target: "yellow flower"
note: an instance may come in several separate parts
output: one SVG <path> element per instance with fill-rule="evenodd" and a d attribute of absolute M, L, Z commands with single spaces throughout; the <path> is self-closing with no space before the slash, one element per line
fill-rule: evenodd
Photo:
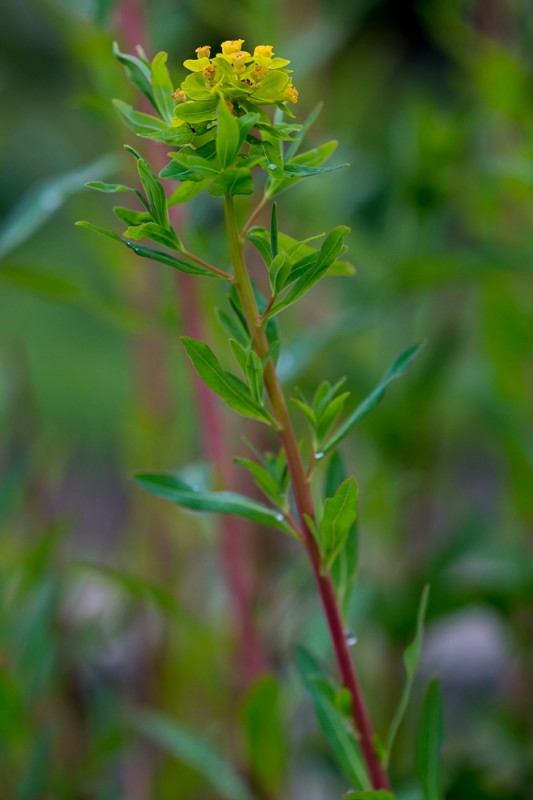
<path fill-rule="evenodd" d="M 294 104 L 298 103 L 298 98 L 299 94 L 297 89 L 290 83 L 286 90 L 286 97 L 288 101 Z"/>
<path fill-rule="evenodd" d="M 208 59 L 210 56 L 211 49 L 209 45 L 205 46 L 199 47 L 195 50 L 198 59 L 207 57 Z"/>
<path fill-rule="evenodd" d="M 184 103 L 187 99 L 185 94 L 181 88 L 177 88 L 173 93 L 172 96 L 175 101 L 179 103 Z"/>
<path fill-rule="evenodd" d="M 254 57 L 259 57 L 264 58 L 271 59 L 273 55 L 273 45 L 260 45 L 255 47 L 254 53 Z"/>
<path fill-rule="evenodd" d="M 244 40 L 241 39 L 237 40 L 227 40 L 221 44 L 222 54 L 227 56 L 231 55 L 240 51 Z"/>
<path fill-rule="evenodd" d="M 247 60 L 251 57 L 249 52 L 244 51 L 240 51 L 238 52 L 229 54 L 228 58 L 229 57 L 233 62 L 237 70 L 237 71 L 241 71 L 244 67 Z"/>

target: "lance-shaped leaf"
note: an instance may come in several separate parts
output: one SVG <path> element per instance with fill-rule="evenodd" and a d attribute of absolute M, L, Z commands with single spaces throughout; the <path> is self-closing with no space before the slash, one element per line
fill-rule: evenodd
<path fill-rule="evenodd" d="M 245 496 L 233 492 L 201 490 L 191 486 L 174 476 L 166 474 L 147 474 L 135 474 L 135 480 L 146 490 L 152 494 L 170 501 L 190 510 L 211 512 L 239 516 L 264 525 L 280 530 L 293 536 L 293 532 L 282 513 Z"/>
<path fill-rule="evenodd" d="M 338 763 L 346 776 L 354 785 L 363 790 L 370 790 L 372 786 L 361 752 L 354 734 L 348 728 L 346 719 L 337 708 L 335 702 L 335 690 L 328 679 L 324 677 L 319 666 L 309 652 L 298 646 L 297 651 L 298 668 L 305 686 L 313 702 L 319 722 Z"/>
<path fill-rule="evenodd" d="M 154 57 L 151 66 L 152 90 L 157 109 L 163 118 L 170 127 L 172 121 L 175 104 L 172 97 L 173 89 L 173 84 L 166 65 L 168 57 L 167 52 L 159 52 Z"/>
<path fill-rule="evenodd" d="M 401 353 L 384 375 L 372 392 L 363 400 L 346 420 L 334 433 L 322 449 L 323 455 L 330 451 L 350 432 L 353 427 L 364 419 L 379 403 L 383 397 L 388 386 L 391 382 L 405 374 L 422 346 L 423 342 L 418 342 Z"/>
<path fill-rule="evenodd" d="M 235 376 L 222 369 L 215 355 L 207 344 L 188 337 L 182 337 L 185 348 L 197 372 L 210 389 L 220 396 L 232 409 L 245 416 L 270 424 L 272 420 L 268 412 L 257 402 L 253 398 L 247 386 Z"/>
<path fill-rule="evenodd" d="M 179 251 L 183 249 L 183 245 L 175 232 L 172 228 L 165 228 L 154 222 L 145 222 L 131 226 L 124 232 L 124 237 L 131 239 L 148 239 L 172 249 Z"/>
<path fill-rule="evenodd" d="M 113 54 L 125 66 L 128 77 L 132 84 L 146 96 L 154 107 L 156 107 L 152 87 L 152 77 L 150 67 L 139 58 L 130 54 L 122 53 L 119 49 L 117 42 L 113 42 Z"/>
<path fill-rule="evenodd" d="M 343 242 L 350 229 L 345 226 L 338 226 L 329 233 L 316 257 L 304 273 L 279 300 L 275 302 L 268 316 L 273 316 L 294 303 L 325 275 L 331 265 L 336 261 L 338 257 L 345 249 Z"/>
<path fill-rule="evenodd" d="M 272 176 L 267 186 L 265 193 L 267 198 L 271 198 L 290 188 L 298 183 L 301 178 L 306 177 L 306 175 L 297 175 L 298 170 L 314 169 L 320 168 L 336 149 L 338 145 L 338 141 L 330 141 L 318 147 L 300 154 L 286 163 L 284 168 L 285 174 L 281 176 Z M 290 146 L 287 156 L 289 159 Z"/>
<path fill-rule="evenodd" d="M 345 545 L 333 564 L 331 571 L 331 576 L 344 620 L 347 616 L 349 604 L 355 583 L 358 566 L 358 546 L 359 542 L 357 520 L 349 531 Z M 325 481 L 325 497 L 332 497 L 346 478 L 346 473 L 341 455 L 338 451 L 332 455 L 327 471 Z"/>
<path fill-rule="evenodd" d="M 167 178 L 172 180 L 200 182 L 207 178 L 215 178 L 220 172 L 220 165 L 211 158 L 206 158 L 191 151 L 192 149 L 188 148 L 179 152 L 170 154 L 172 160 L 169 163 L 160 173 L 161 177 Z"/>
<path fill-rule="evenodd" d="M 357 484 L 354 478 L 347 478 L 339 487 L 334 496 L 325 501 L 323 514 L 318 528 L 322 570 L 326 572 L 330 570 L 335 560 L 346 544 L 350 531 L 356 520 L 357 516 L 358 490 Z"/>
<path fill-rule="evenodd" d="M 434 679 L 429 685 L 425 695 L 419 731 L 417 741 L 417 752 L 416 756 L 417 770 L 423 788 L 424 800 L 441 800 L 442 794 L 440 759 L 440 753 L 443 737 L 443 718 L 441 692 L 438 680 Z"/>
<path fill-rule="evenodd" d="M 156 222 L 164 228 L 170 228 L 168 213 L 167 201 L 165 192 L 161 183 L 149 165 L 144 159 L 140 158 L 137 162 L 137 167 L 143 188 L 144 188 L 150 210 Z"/>
<path fill-rule="evenodd" d="M 123 238 L 114 232 L 94 225 L 86 221 L 79 221 L 75 223 L 78 226 L 105 236 L 119 242 L 123 243 L 137 255 L 165 264 L 185 273 L 207 277 L 214 277 L 218 278 L 223 277 L 212 271 L 198 265 L 191 264 L 183 260 L 168 253 L 141 245 L 136 242 Z"/>
<path fill-rule="evenodd" d="M 416 633 L 414 639 L 404 652 L 404 664 L 406 672 L 406 681 L 399 704 L 392 721 L 385 741 L 384 756 L 384 767 L 388 765 L 394 741 L 404 715 L 407 708 L 420 658 L 423 638 L 424 625 L 429 595 L 429 586 L 425 585 L 421 597 L 417 615 Z"/>
<path fill-rule="evenodd" d="M 209 186 L 209 179 L 204 179 L 200 181 L 183 181 L 179 187 L 172 193 L 168 199 L 168 205 L 171 206 L 187 202 L 197 196 Z"/>
<path fill-rule="evenodd" d="M 263 382 L 263 365 L 261 360 L 255 351 L 251 349 L 248 354 L 246 364 L 246 368 L 245 372 L 252 396 L 257 403 L 262 404 L 264 391 Z"/>

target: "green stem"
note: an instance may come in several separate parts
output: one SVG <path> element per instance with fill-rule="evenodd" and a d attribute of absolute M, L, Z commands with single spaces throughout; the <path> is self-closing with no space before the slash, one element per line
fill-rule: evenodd
<path fill-rule="evenodd" d="M 278 434 L 286 455 L 303 540 L 312 568 L 315 580 L 321 599 L 343 686 L 349 690 L 352 698 L 352 716 L 362 753 L 366 763 L 373 788 L 389 789 L 388 777 L 380 762 L 374 746 L 374 735 L 346 640 L 342 618 L 330 576 L 321 574 L 318 546 L 305 518 L 315 519 L 315 511 L 310 486 L 288 410 L 285 397 L 272 358 L 268 358 L 264 371 L 264 381 L 273 411 L 279 426 Z M 236 220 L 233 198 L 227 196 L 224 203 L 227 235 L 235 273 L 234 284 L 239 295 L 254 347 L 261 360 L 266 358 L 269 348 L 253 289 L 244 258 L 242 243 Z"/>

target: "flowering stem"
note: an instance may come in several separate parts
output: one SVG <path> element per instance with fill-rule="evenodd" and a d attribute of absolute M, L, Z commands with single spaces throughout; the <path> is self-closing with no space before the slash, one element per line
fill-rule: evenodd
<path fill-rule="evenodd" d="M 353 722 L 363 756 L 366 763 L 373 788 L 389 789 L 388 778 L 375 750 L 373 732 L 346 640 L 342 618 L 330 576 L 321 574 L 319 549 L 307 522 L 316 518 L 309 480 L 301 458 L 299 447 L 289 414 L 285 397 L 272 358 L 269 357 L 264 368 L 264 382 L 274 415 L 279 426 L 278 434 L 285 452 L 298 514 L 299 528 L 311 565 L 314 577 L 321 599 L 343 686 L 351 693 Z M 239 233 L 232 196 L 224 199 L 226 227 L 231 256 L 235 272 L 234 284 L 239 295 L 254 347 L 259 357 L 263 360 L 267 357 L 269 349 L 243 252 L 242 239 Z"/>

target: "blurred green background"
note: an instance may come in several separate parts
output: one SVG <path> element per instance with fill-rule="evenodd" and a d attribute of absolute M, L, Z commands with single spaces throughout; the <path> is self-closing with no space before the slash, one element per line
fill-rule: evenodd
<path fill-rule="evenodd" d="M 359 482 L 361 499 L 361 568 L 350 621 L 358 640 L 354 652 L 377 731 L 384 733 L 403 685 L 402 651 L 413 636 L 418 599 L 426 581 L 432 586 L 423 658 L 413 704 L 394 752 L 391 772 L 401 800 L 421 798 L 414 776 L 413 739 L 422 686 L 438 673 L 447 707 L 443 770 L 448 800 L 532 800 L 533 572 L 530 535 L 533 518 L 533 236 L 533 15 L 529 0 L 439 0 L 403 3 L 381 0 L 295 0 L 290 4 L 252 0 L 20 0 L 3 8 L 0 32 L 0 217 L 0 523 L 0 783 L 3 798 L 85 798 L 93 800 L 245 797 L 231 780 L 246 774 L 246 749 L 255 741 L 276 780 L 253 789 L 263 800 L 323 800 L 347 789 L 317 728 L 294 667 L 294 644 L 300 640 L 327 659 L 329 647 L 306 565 L 294 547 L 270 532 L 234 530 L 252 565 L 252 611 L 279 709 L 271 726 L 288 757 L 283 759 L 269 737 L 250 733 L 249 682 L 242 672 L 215 521 L 189 516 L 143 495 L 128 477 L 136 470 L 202 469 L 202 422 L 195 419 L 196 400 L 178 334 L 187 329 L 191 287 L 158 267 L 73 226 L 81 218 L 109 227 L 112 202 L 82 187 L 88 179 L 132 179 L 123 141 L 149 152 L 117 119 L 110 101 L 115 96 L 139 104 L 110 48 L 114 39 L 126 51 L 140 38 L 150 54 L 166 49 L 177 86 L 196 46 L 242 36 L 250 46 L 266 42 L 292 60 L 300 120 L 321 100 L 326 104 L 309 141 L 338 138 L 340 158 L 352 167 L 301 184 L 280 200 L 281 229 L 302 238 L 341 223 L 351 225 L 350 250 L 358 276 L 328 282 L 282 323 L 284 379 L 308 394 L 319 381 L 346 375 L 353 400 L 363 398 L 398 352 L 420 337 L 427 343 L 412 370 L 352 436 L 343 453 Z M 181 228 L 188 242 L 220 262 L 227 258 L 219 232 L 221 212 L 214 200 L 198 199 L 182 214 Z M 222 335 L 211 310 L 222 298 L 201 283 L 199 300 L 211 341 Z M 221 409 L 229 452 L 243 456 L 242 430 Z"/>

